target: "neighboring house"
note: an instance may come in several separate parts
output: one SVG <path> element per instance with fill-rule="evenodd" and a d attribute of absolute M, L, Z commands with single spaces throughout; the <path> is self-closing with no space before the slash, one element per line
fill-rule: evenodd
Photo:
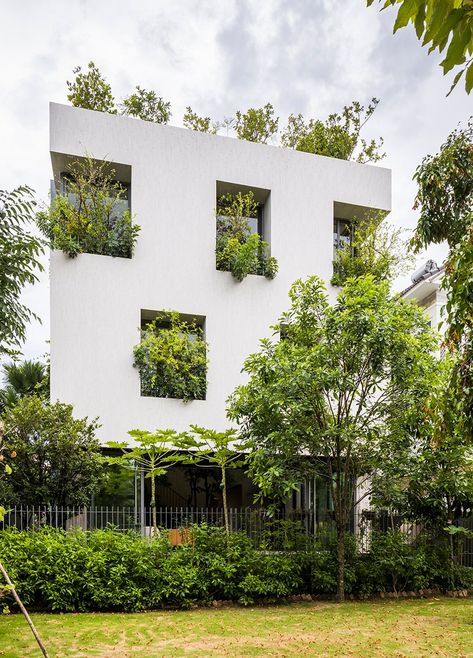
<path fill-rule="evenodd" d="M 435 261 L 431 260 L 427 260 L 425 264 L 415 271 L 411 278 L 412 283 L 409 287 L 402 291 L 401 296 L 406 299 L 415 301 L 418 305 L 425 309 L 429 317 L 431 327 L 438 329 L 443 333 L 444 327 L 438 325 L 443 321 L 442 310 L 446 302 L 446 293 L 441 287 L 444 271 L 443 266 L 439 267 Z"/>
<path fill-rule="evenodd" d="M 391 172 L 386 169 L 265 145 L 56 104 L 50 104 L 50 147 L 54 178 L 57 187 L 75 159 L 87 155 L 112 162 L 119 181 L 127 186 L 127 204 L 141 230 L 132 259 L 86 254 L 71 259 L 61 252 L 52 251 L 50 267 L 51 323 L 51 399 L 72 403 L 78 416 L 100 417 L 100 440 L 126 440 L 128 429 L 174 428 L 180 431 L 193 424 L 220 429 L 227 427 L 225 399 L 243 379 L 241 372 L 244 359 L 258 348 L 260 339 L 271 334 L 270 326 L 288 306 L 288 289 L 296 278 L 316 274 L 329 283 L 332 273 L 333 244 L 342 242 L 347 221 L 369 209 L 391 210 Z M 178 399 L 141 396 L 139 371 L 133 367 L 133 348 L 140 339 L 140 327 L 159 312 L 171 310 L 196 319 L 204 329 L 209 361 L 206 398 L 185 403 Z M 237 283 L 230 273 L 215 270 L 216 198 L 222 193 L 252 190 L 260 206 L 259 221 L 254 224 L 279 262 L 279 271 L 273 281 L 254 274 Z"/>

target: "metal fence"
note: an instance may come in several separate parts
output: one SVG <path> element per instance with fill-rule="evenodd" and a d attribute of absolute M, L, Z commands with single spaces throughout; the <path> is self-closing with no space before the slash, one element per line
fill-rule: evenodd
<path fill-rule="evenodd" d="M 229 525 L 231 531 L 245 531 L 256 546 L 277 550 L 302 550 L 311 546 L 315 540 L 327 540 L 335 529 L 333 513 L 316 514 L 311 510 L 279 510 L 270 514 L 264 507 L 229 508 Z M 37 530 L 43 527 L 51 527 L 66 530 L 80 529 L 87 530 L 112 528 L 121 531 L 135 531 L 145 535 L 152 535 L 152 509 L 133 507 L 97 507 L 63 508 L 47 506 L 16 506 L 7 510 L 4 520 L 0 524 L 0 529 L 15 528 L 21 531 Z M 390 529 L 399 529 L 411 543 L 425 530 L 423 525 L 404 521 L 400 518 L 365 510 L 352 514 L 346 529 L 356 535 L 361 552 L 369 552 L 372 533 L 376 531 L 386 532 Z M 168 531 L 173 542 L 179 544 L 182 540 L 182 530 L 193 524 L 224 527 L 224 512 L 222 508 L 175 507 L 160 507 L 156 509 L 157 524 L 161 531 Z M 473 567 L 473 538 L 457 538 L 456 542 L 461 546 L 461 564 Z M 458 519 L 455 524 L 473 530 L 473 518 Z M 436 539 L 432 534 L 432 542 Z"/>

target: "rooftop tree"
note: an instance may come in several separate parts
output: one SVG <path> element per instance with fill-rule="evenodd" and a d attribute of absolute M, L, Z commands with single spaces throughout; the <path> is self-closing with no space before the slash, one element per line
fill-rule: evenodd
<path fill-rule="evenodd" d="M 217 134 L 220 124 L 217 122 L 212 122 L 211 117 L 202 117 L 195 113 L 189 105 L 183 117 L 183 125 L 187 128 L 195 131 L 213 134 Z"/>
<path fill-rule="evenodd" d="M 430 376 L 435 369 L 435 359 L 432 353 L 435 341 L 422 310 L 390 293 L 388 282 L 376 282 L 371 275 L 347 280 L 334 305 L 330 305 L 323 282 L 316 277 L 296 281 L 289 292 L 291 306 L 274 327 L 274 339 L 262 339 L 260 351 L 247 357 L 243 370 L 249 377 L 248 383 L 237 388 L 229 400 L 228 415 L 240 424 L 242 439 L 252 447 L 248 471 L 259 488 L 261 498 L 268 496 L 285 500 L 304 478 L 320 475 L 327 478 L 333 504 L 337 543 L 338 577 L 338 600 L 344 599 L 345 532 L 354 506 L 370 493 L 369 483 L 373 473 L 378 472 L 397 458 L 399 446 L 410 442 L 418 411 L 428 393 Z"/>
<path fill-rule="evenodd" d="M 289 116 L 287 125 L 281 136 L 281 142 L 283 146 L 310 153 L 347 160 L 355 160 L 360 163 L 377 162 L 386 156 L 381 150 L 383 143 L 383 138 L 368 141 L 361 137 L 361 132 L 375 111 L 380 100 L 373 98 L 366 108 L 357 101 L 353 101 L 350 105 L 344 107 L 340 114 L 336 113 L 330 114 L 326 120 L 312 119 L 306 122 L 301 114 Z"/>
<path fill-rule="evenodd" d="M 171 103 L 166 101 L 152 90 L 146 90 L 136 85 L 136 90 L 122 101 L 120 108 L 122 114 L 139 118 L 143 120 L 161 124 L 167 124 L 171 116 Z"/>
<path fill-rule="evenodd" d="M 73 71 L 75 78 L 73 81 L 67 81 L 67 87 L 69 91 L 67 98 L 73 106 L 113 114 L 117 113 L 115 102 L 110 85 L 106 81 L 93 61 L 89 61 L 87 72 L 83 72 L 80 66 L 76 67 Z"/>
<path fill-rule="evenodd" d="M 28 232 L 27 227 L 33 222 L 36 203 L 31 189 L 25 185 L 10 192 L 0 189 L 0 356 L 16 357 L 26 336 L 26 328 L 31 319 L 40 320 L 21 300 L 21 294 L 25 285 L 31 285 L 38 281 L 37 273 L 44 270 L 40 259 L 44 252 L 44 242 Z"/>
<path fill-rule="evenodd" d="M 267 103 L 264 107 L 256 109 L 251 107 L 244 113 L 237 110 L 233 126 L 236 134 L 239 139 L 260 143 L 266 143 L 278 132 L 278 117 L 274 117 L 274 109 L 271 103 Z"/>

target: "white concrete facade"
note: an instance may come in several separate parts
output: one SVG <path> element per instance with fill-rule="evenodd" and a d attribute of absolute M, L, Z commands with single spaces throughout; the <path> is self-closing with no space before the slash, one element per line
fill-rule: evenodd
<path fill-rule="evenodd" d="M 132 260 L 83 253 L 73 260 L 57 250 L 51 254 L 51 399 L 72 403 L 77 416 L 99 417 L 102 425 L 99 435 L 102 441 L 126 439 L 129 428 L 149 429 L 171 427 L 181 431 L 193 423 L 218 429 L 229 426 L 225 412 L 225 398 L 244 380 L 241 370 L 244 359 L 258 348 L 259 339 L 271 334 L 269 327 L 288 306 L 288 289 L 295 279 L 316 273 L 328 283 L 332 275 L 334 203 L 338 216 L 352 216 L 365 207 L 390 211 L 391 197 L 391 171 L 380 168 L 166 126 L 51 103 L 50 114 L 50 146 L 55 176 L 67 157 L 88 155 L 118 163 L 117 169 L 130 172 L 132 214 L 141 230 Z M 139 342 L 141 309 L 160 311 L 172 309 L 184 314 L 205 316 L 205 335 L 209 345 L 208 389 L 206 399 L 189 402 L 140 396 L 139 372 L 133 367 L 133 346 Z M 265 236 L 279 264 L 279 273 L 273 281 L 251 274 L 240 284 L 228 273 L 215 270 L 215 221 L 217 181 L 270 191 L 265 208 Z"/>
<path fill-rule="evenodd" d="M 441 267 L 439 270 L 417 282 L 404 291 L 402 295 L 405 299 L 414 301 L 420 306 L 425 309 L 430 321 L 431 327 L 440 331 L 442 335 L 445 331 L 443 309 L 446 303 L 446 292 L 441 287 L 444 271 Z"/>

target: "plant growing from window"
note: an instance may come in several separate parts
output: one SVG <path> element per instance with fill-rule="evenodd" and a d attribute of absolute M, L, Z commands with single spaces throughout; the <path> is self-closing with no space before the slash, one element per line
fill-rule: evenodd
<path fill-rule="evenodd" d="M 108 463 L 112 465 L 124 465 L 143 473 L 145 477 L 151 479 L 151 502 L 153 533 L 155 537 L 158 533 L 156 509 L 157 505 L 156 490 L 156 478 L 165 475 L 170 467 L 178 461 L 176 443 L 180 435 L 173 429 L 157 430 L 153 433 L 148 431 L 135 429 L 127 432 L 135 441 L 136 445 L 130 446 L 124 442 L 107 442 L 108 447 L 117 450 L 121 450 L 123 454 L 118 456 L 112 456 L 107 458 Z"/>
<path fill-rule="evenodd" d="M 147 396 L 181 399 L 186 402 L 195 399 L 205 399 L 206 389 L 206 378 L 208 362 L 207 355 L 207 348 L 202 329 L 196 322 L 183 320 L 176 311 L 159 314 L 152 322 L 148 323 L 142 333 L 140 343 L 134 347 L 134 366 L 139 369 L 141 381 L 141 394 Z"/>
<path fill-rule="evenodd" d="M 391 225 L 383 219 L 383 213 L 376 213 L 365 218 L 355 218 L 349 222 L 342 220 L 335 220 L 349 226 L 351 235 L 349 239 L 340 235 L 340 227 L 334 227 L 334 234 L 335 250 L 331 283 L 335 286 L 342 286 L 347 279 L 370 274 L 378 281 L 384 280 L 392 281 L 411 267 L 414 260 L 403 237 L 404 231 Z"/>
<path fill-rule="evenodd" d="M 264 275 L 267 279 L 273 279 L 276 275 L 278 267 L 276 258 L 270 255 L 269 246 L 262 238 L 258 232 L 252 232 L 250 221 L 258 219 L 259 203 L 255 200 L 253 192 L 250 191 L 246 193 L 228 194 L 218 196 L 217 209 L 216 265 L 218 270 L 229 271 L 238 281 L 242 281 L 248 274 Z"/>
<path fill-rule="evenodd" d="M 37 218 L 38 227 L 50 242 L 51 248 L 63 250 L 70 258 L 82 253 L 100 254 L 118 257 L 131 258 L 133 249 L 140 227 L 132 222 L 132 218 L 127 198 L 127 189 L 115 179 L 115 172 L 108 161 L 97 161 L 88 156 L 83 160 L 73 162 L 70 173 L 63 178 L 64 184 L 64 191 L 54 197 L 48 210 L 38 213 Z"/>
<path fill-rule="evenodd" d="M 232 429 L 220 432 L 191 425 L 191 431 L 182 435 L 178 443 L 179 447 L 187 450 L 187 456 L 181 456 L 182 462 L 203 467 L 212 468 L 216 466 L 220 469 L 225 528 L 227 536 L 230 532 L 227 493 L 227 470 L 242 467 L 245 461 L 241 453 L 242 447 L 235 445 L 236 435 L 236 430 Z"/>

